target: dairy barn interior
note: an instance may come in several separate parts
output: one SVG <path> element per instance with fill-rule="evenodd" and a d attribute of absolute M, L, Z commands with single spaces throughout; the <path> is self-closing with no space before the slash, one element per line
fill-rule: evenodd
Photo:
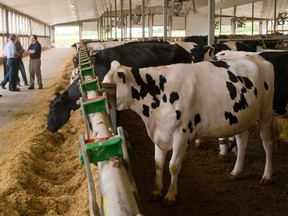
<path fill-rule="evenodd" d="M 288 125 L 286 116 L 288 97 L 288 51 L 288 1 L 284 0 L 73 0 L 57 1 L 53 0 L 0 0 L 0 45 L 1 55 L 0 82 L 0 215 L 6 216 L 15 215 L 37 216 L 41 215 L 146 216 L 283 216 L 288 214 Z M 153 80 L 152 70 L 168 70 L 177 74 L 177 68 L 204 68 L 202 72 L 207 74 L 207 68 L 201 65 L 213 65 L 227 71 L 223 61 L 217 61 L 217 46 L 234 53 L 236 59 L 226 62 L 240 68 L 242 58 L 253 58 L 240 56 L 247 51 L 270 67 L 257 66 L 263 70 L 276 74 L 261 88 L 253 89 L 253 98 L 260 101 L 263 89 L 272 93 L 267 83 L 274 85 L 274 97 L 263 101 L 261 106 L 270 108 L 269 122 L 273 147 L 262 148 L 260 117 L 262 113 L 250 103 L 249 93 L 253 83 L 246 77 L 232 79 L 230 71 L 222 87 L 219 79 L 209 79 L 206 83 L 181 77 L 180 73 L 173 78 L 182 82 L 167 82 L 166 78 Z M 179 129 L 182 135 L 194 130 L 205 134 L 205 129 L 216 123 L 217 113 L 228 102 L 222 98 L 226 94 L 230 101 L 233 97 L 232 84 L 237 95 L 236 83 L 246 87 L 238 92 L 243 97 L 233 104 L 243 105 L 234 117 L 245 110 L 250 116 L 244 120 L 257 119 L 237 132 L 249 131 L 249 137 L 244 160 L 241 136 L 219 140 L 217 136 L 209 137 L 194 136 L 186 142 L 173 145 L 173 152 L 168 150 L 165 162 L 159 164 L 161 147 L 156 152 L 151 133 L 162 131 L 168 142 L 173 140 L 169 134 Z M 9 91 L 9 81 L 5 86 L 3 82 L 5 73 L 4 48 L 10 34 L 16 34 L 25 51 L 22 58 L 28 81 L 31 85 L 30 69 L 31 57 L 27 51 L 30 44 L 30 35 L 36 35 L 41 46 L 41 71 L 43 88 L 39 89 L 37 83 L 39 76 L 35 78 L 35 89 L 30 89 L 24 82 L 22 73 L 18 72 L 20 92 Z M 140 103 L 142 113 L 128 109 L 118 113 L 116 109 L 122 93 L 117 88 L 129 81 L 123 68 L 117 72 L 122 84 L 102 83 L 105 74 L 99 73 L 101 66 L 110 65 L 113 60 L 130 67 L 137 83 L 144 86 L 142 90 L 132 89 L 132 103 Z M 193 114 L 193 107 L 212 111 L 202 115 L 196 114 L 185 129 L 179 126 L 186 113 L 176 110 L 177 104 Z M 193 104 L 188 101 L 192 93 L 183 89 L 187 84 L 194 85 L 193 89 L 200 89 Z M 135 75 L 139 65 L 150 68 L 145 77 Z M 196 125 L 204 124 L 204 119 L 210 117 L 210 124 L 200 132 Z M 235 169 L 237 154 L 245 167 Z M 228 129 L 222 126 L 214 130 L 218 136 Z M 182 162 L 176 152 L 187 148 Z M 153 102 L 150 107 L 144 102 L 150 93 Z M 264 168 L 271 176 L 261 181 Z M 167 88 L 173 91 L 167 100 L 165 92 Z M 243 65 L 242 70 L 249 70 L 249 64 Z M 194 63 L 199 54 L 202 62 Z M 216 102 L 202 107 L 209 100 Z M 203 138 L 200 143 L 194 142 L 196 138 Z M 272 160 L 273 174 L 270 165 L 264 166 Z M 238 150 L 231 145 L 237 141 Z M 132 48 L 136 44 L 141 44 L 140 48 Z M 173 112 L 164 106 L 174 107 Z M 175 46 L 181 54 L 174 53 Z M 165 113 L 161 119 L 157 113 Z M 175 89 L 184 93 L 178 95 Z M 154 154 L 158 156 L 155 164 Z M 269 150 L 268 157 L 264 154 Z M 175 160 L 181 162 L 175 165 Z M 182 64 L 175 67 L 175 63 Z M 157 100 L 160 104 L 157 109 Z"/>

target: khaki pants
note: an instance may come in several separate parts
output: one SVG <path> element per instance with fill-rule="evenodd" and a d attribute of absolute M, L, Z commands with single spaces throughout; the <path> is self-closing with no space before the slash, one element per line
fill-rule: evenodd
<path fill-rule="evenodd" d="M 30 86 L 34 87 L 35 74 L 36 74 L 38 86 L 41 87 L 43 87 L 42 81 L 41 70 L 41 59 L 30 59 L 29 64 L 30 83 Z"/>

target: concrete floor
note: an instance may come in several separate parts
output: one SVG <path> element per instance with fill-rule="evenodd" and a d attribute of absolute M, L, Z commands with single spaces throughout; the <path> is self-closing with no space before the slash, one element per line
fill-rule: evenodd
<path fill-rule="evenodd" d="M 30 100 L 41 100 L 38 98 L 33 97 L 39 91 L 36 83 L 35 90 L 28 90 L 28 87 L 24 85 L 20 71 L 19 73 L 20 81 L 22 86 L 20 92 L 12 92 L 8 91 L 8 82 L 6 85 L 7 90 L 0 89 L 0 93 L 3 97 L 0 97 L 0 131 L 8 123 L 9 117 L 14 113 L 21 109 L 21 105 Z M 70 61 L 72 61 L 72 58 L 75 53 L 75 48 L 53 48 L 42 51 L 41 62 L 41 67 L 43 84 L 43 88 L 53 85 L 55 79 L 55 75 L 59 72 L 59 70 L 63 69 L 63 65 L 67 64 Z M 29 72 L 28 68 L 29 60 L 29 56 L 23 58 L 24 65 L 26 70 L 26 75 L 29 82 Z M 4 79 L 3 64 L 0 67 L 0 81 Z"/>

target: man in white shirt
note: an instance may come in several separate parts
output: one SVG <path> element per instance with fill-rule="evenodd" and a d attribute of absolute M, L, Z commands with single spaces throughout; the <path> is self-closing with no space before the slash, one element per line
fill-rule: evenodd
<path fill-rule="evenodd" d="M 16 40 L 16 36 L 15 34 L 11 34 L 10 36 L 9 34 L 9 40 L 7 44 L 6 44 L 4 48 L 4 52 L 7 57 L 7 60 L 8 72 L 5 77 L 1 84 L 0 83 L 1 88 L 5 89 L 5 85 L 9 80 L 9 90 L 12 91 L 20 91 L 19 87 L 18 89 L 17 86 L 17 82 L 19 66 L 19 61 L 18 56 L 19 58 L 19 54 L 16 50 L 15 42 Z"/>

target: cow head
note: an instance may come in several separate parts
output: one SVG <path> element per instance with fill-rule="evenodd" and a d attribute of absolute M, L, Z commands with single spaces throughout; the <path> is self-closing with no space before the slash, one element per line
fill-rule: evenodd
<path fill-rule="evenodd" d="M 192 62 L 195 63 L 205 61 L 209 61 L 213 59 L 214 55 L 214 48 L 210 46 L 202 46 L 196 45 L 191 51 L 192 58 Z"/>
<path fill-rule="evenodd" d="M 131 68 L 122 65 L 117 61 L 112 61 L 110 71 L 108 72 L 104 78 L 103 83 L 116 83 L 117 105 L 117 110 L 120 110 L 129 109 L 132 102 L 131 85 L 130 81 L 132 77 L 131 72 L 130 74 Z"/>
<path fill-rule="evenodd" d="M 48 116 L 47 124 L 46 128 L 53 133 L 58 131 L 59 128 L 63 125 L 69 120 L 71 111 L 76 109 L 75 108 L 76 103 L 74 106 L 69 103 L 69 94 L 67 91 L 62 94 L 58 93 L 55 93 L 55 96 L 53 100 L 50 104 L 49 106 L 50 110 Z"/>

